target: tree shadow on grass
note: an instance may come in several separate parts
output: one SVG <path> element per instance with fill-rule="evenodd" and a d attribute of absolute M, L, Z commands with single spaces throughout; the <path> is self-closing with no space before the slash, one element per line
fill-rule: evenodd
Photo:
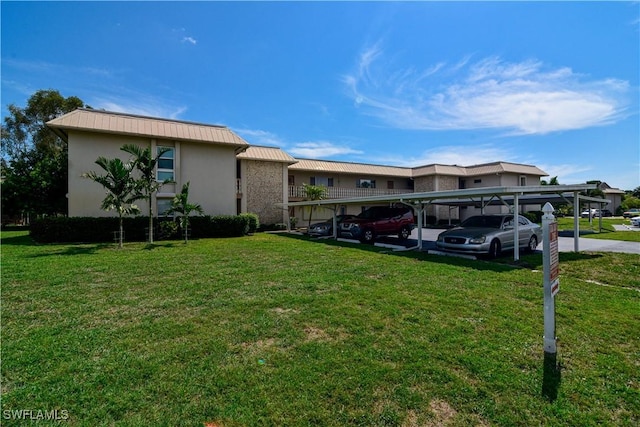
<path fill-rule="evenodd" d="M 118 244 L 116 243 L 76 244 L 70 243 L 68 244 L 53 244 L 49 247 L 61 246 L 60 250 L 46 253 L 40 253 L 31 255 L 32 258 L 37 258 L 51 256 L 68 256 L 91 255 L 103 250 L 114 251 L 119 251 Z M 176 244 L 172 242 L 157 244 L 145 244 L 141 242 L 130 242 L 133 243 L 138 243 L 145 246 L 132 248 L 130 247 L 126 247 L 122 250 L 145 250 L 150 251 L 159 248 L 172 248 L 176 246 Z M 32 246 L 35 243 L 31 242 Z"/>
<path fill-rule="evenodd" d="M 1 245 L 24 246 L 32 246 L 36 244 L 33 240 L 29 235 L 17 235 L 19 236 L 6 237 L 1 239 Z"/>

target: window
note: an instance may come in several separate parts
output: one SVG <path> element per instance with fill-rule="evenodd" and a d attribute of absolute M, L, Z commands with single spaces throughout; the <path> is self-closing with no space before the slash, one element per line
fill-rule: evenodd
<path fill-rule="evenodd" d="M 376 188 L 376 181 L 371 179 L 359 179 L 356 184 L 357 184 L 357 188 Z"/>
<path fill-rule="evenodd" d="M 524 186 L 528 185 L 526 183 L 526 176 L 520 176 L 519 184 L 520 186 Z"/>
<path fill-rule="evenodd" d="M 295 176 L 293 175 L 288 175 L 288 185 L 293 186 L 295 185 Z"/>
<path fill-rule="evenodd" d="M 172 199 L 168 198 L 158 198 L 157 201 L 157 208 L 158 216 L 166 216 L 166 211 L 171 207 Z"/>
<path fill-rule="evenodd" d="M 164 147 L 158 146 L 157 148 L 159 154 L 161 150 L 166 149 L 167 151 L 162 154 L 159 158 L 157 166 L 157 180 L 160 181 L 170 180 L 174 181 L 174 155 L 175 149 L 172 147 Z"/>
<path fill-rule="evenodd" d="M 387 189 L 391 189 L 390 190 L 394 189 L 394 181 L 390 181 L 392 180 L 388 181 L 387 182 Z"/>
<path fill-rule="evenodd" d="M 482 179 L 474 179 L 474 184 L 477 184 L 482 182 Z"/>
<path fill-rule="evenodd" d="M 315 185 L 319 186 L 332 187 L 334 186 L 334 180 L 335 179 L 326 177 L 318 176 L 313 176 L 311 177 L 310 178 L 310 185 Z"/>
<path fill-rule="evenodd" d="M 465 189 L 466 187 L 466 181 L 463 179 L 459 179 L 459 189 Z"/>

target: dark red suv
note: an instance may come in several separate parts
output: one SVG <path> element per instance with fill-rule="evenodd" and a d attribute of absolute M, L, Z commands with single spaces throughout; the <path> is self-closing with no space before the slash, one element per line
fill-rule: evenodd
<path fill-rule="evenodd" d="M 413 210 L 408 207 L 387 207 L 375 206 L 364 211 L 354 218 L 343 221 L 340 225 L 339 231 L 341 236 L 354 238 L 366 243 L 373 243 L 378 236 L 397 235 L 400 239 L 405 240 L 409 237 L 414 226 L 414 219 Z"/>

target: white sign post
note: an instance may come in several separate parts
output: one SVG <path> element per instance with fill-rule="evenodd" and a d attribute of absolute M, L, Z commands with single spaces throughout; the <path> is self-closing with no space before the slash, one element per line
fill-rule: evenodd
<path fill-rule="evenodd" d="M 557 352 L 555 330 L 555 296 L 559 290 L 558 265 L 559 261 L 558 248 L 558 230 L 557 223 L 553 214 L 554 210 L 551 204 L 547 202 L 544 206 L 542 210 L 544 214 L 542 218 L 543 238 L 543 260 L 544 282 L 544 353 L 555 354 Z"/>

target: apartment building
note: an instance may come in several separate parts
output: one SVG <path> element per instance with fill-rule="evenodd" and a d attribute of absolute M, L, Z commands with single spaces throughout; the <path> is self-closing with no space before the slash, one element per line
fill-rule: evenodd
<path fill-rule="evenodd" d="M 173 183 L 164 185 L 154 197 L 155 213 L 162 215 L 169 207 L 172 199 L 185 182 L 190 182 L 190 200 L 201 205 L 207 214 L 216 215 L 249 212 L 256 213 L 263 224 L 285 223 L 293 216 L 300 222 L 308 218 L 308 208 L 284 208 L 287 202 L 305 200 L 305 184 L 327 187 L 325 198 L 338 199 L 479 187 L 539 185 L 541 177 L 548 175 L 535 166 L 503 162 L 497 162 L 465 167 L 461 166 L 433 164 L 412 168 L 310 159 L 296 159 L 278 147 L 251 146 L 227 127 L 88 109 L 79 109 L 47 122 L 48 127 L 68 142 L 69 158 L 68 199 L 70 216 L 110 216 L 116 214 L 99 209 L 105 192 L 100 185 L 82 176 L 89 171 L 102 172 L 95 162 L 98 157 L 129 159 L 129 155 L 119 149 L 125 144 L 136 144 L 143 148 L 151 147 L 153 153 L 160 147 L 169 148 L 159 161 L 157 173 L 158 180 L 171 179 Z M 480 211 L 475 207 L 431 206 L 426 214 L 439 219 L 462 219 Z M 349 205 L 339 206 L 340 213 L 357 214 L 367 206 Z M 322 219 L 331 218 L 333 211 L 318 208 L 313 218 Z M 487 212 L 501 212 L 507 207 L 487 207 Z M 147 215 L 145 203 L 139 203 L 143 215 Z"/>

